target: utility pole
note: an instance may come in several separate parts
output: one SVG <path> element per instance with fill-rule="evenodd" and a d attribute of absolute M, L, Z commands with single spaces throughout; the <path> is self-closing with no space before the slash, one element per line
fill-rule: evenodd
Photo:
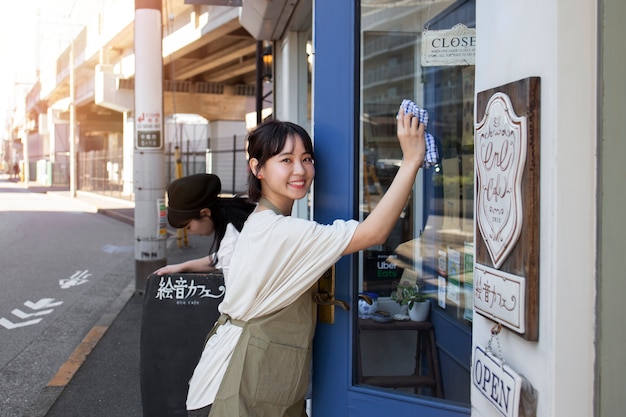
<path fill-rule="evenodd" d="M 21 170 L 24 185 L 28 187 L 30 179 L 29 160 L 29 147 L 28 145 L 29 133 L 27 125 L 28 114 L 27 107 L 27 98 L 28 94 L 26 88 L 32 87 L 35 83 L 27 82 L 14 82 L 14 88 L 19 85 L 22 86 L 20 93 L 22 96 L 23 102 L 22 115 L 23 119 L 21 128 L 22 132 L 21 141 L 22 139 L 22 157 L 24 161 L 24 166 L 22 172 Z"/>
<path fill-rule="evenodd" d="M 76 139 L 76 118 L 75 95 L 75 90 L 74 45 L 74 38 L 72 38 L 70 47 L 69 66 L 69 92 L 70 96 L 69 111 L 69 132 L 70 164 L 70 197 L 75 198 L 77 194 L 77 180 Z"/>
<path fill-rule="evenodd" d="M 166 185 L 163 128 L 163 81 L 161 0 L 135 0 L 135 32 L 134 36 L 135 64 L 135 97 L 134 120 L 135 129 L 134 146 L 134 164 L 135 226 L 135 249 L 136 291 L 143 294 L 148 276 L 155 270 L 166 264 L 166 210 L 164 201 Z"/>

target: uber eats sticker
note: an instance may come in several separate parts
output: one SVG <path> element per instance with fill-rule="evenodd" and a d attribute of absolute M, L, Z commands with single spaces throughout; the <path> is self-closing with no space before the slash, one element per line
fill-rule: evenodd
<path fill-rule="evenodd" d="M 377 293 L 379 297 L 386 297 L 390 296 L 396 285 L 402 279 L 404 273 L 413 271 L 408 269 L 405 271 L 405 267 L 410 268 L 410 263 L 402 255 L 392 251 L 365 251 L 363 261 L 363 291 L 367 291 Z"/>

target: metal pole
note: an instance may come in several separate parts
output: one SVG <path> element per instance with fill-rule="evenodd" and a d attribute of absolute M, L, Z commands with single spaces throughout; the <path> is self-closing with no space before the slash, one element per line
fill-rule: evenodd
<path fill-rule="evenodd" d="M 70 162 L 70 195 L 72 198 L 76 197 L 77 191 L 77 172 L 76 149 L 76 120 L 75 97 L 75 88 L 74 53 L 74 39 L 72 38 L 70 47 L 69 68 L 69 79 L 70 101 L 69 107 L 70 115 L 69 128 Z"/>
<path fill-rule="evenodd" d="M 207 139 L 207 147 L 205 153 L 205 172 L 208 173 L 213 173 L 213 157 L 212 155 L 211 140 L 209 136 Z"/>
<path fill-rule="evenodd" d="M 136 292 L 144 293 L 147 278 L 153 271 L 166 264 L 166 241 L 167 237 L 165 199 L 166 182 L 165 177 L 165 162 L 163 132 L 163 81 L 161 0 L 135 0 L 135 34 L 134 38 L 135 60 L 135 144 L 134 148 L 135 228 Z"/>
<path fill-rule="evenodd" d="M 27 126 L 27 108 L 26 100 L 24 100 L 24 114 L 22 136 L 23 134 L 23 150 L 24 166 L 22 170 L 22 178 L 24 183 L 28 188 L 30 180 L 30 169 L 29 158 L 30 160 L 28 141 L 29 143 L 29 132 Z M 17 179 L 19 182 L 19 175 Z"/>
<path fill-rule="evenodd" d="M 183 178 L 183 169 L 180 150 L 179 146 L 175 146 L 175 158 L 176 164 L 175 175 L 176 179 Z M 184 227 L 183 229 L 177 229 L 177 244 L 178 248 L 187 247 L 188 243 L 187 231 Z"/>
<path fill-rule="evenodd" d="M 189 138 L 186 142 L 186 153 L 185 157 L 186 161 L 185 166 L 186 164 L 186 170 L 185 170 L 187 175 L 191 175 L 192 173 L 190 169 L 190 143 Z"/>
<path fill-rule="evenodd" d="M 256 54 L 256 119 L 258 125 L 262 122 L 263 98 L 263 61 L 262 57 L 263 53 L 263 41 L 257 41 Z"/>
<path fill-rule="evenodd" d="M 232 189 L 231 194 L 235 195 L 236 189 L 236 167 L 237 157 L 236 153 L 237 151 L 237 135 L 233 133 L 233 142 L 232 163 Z"/>

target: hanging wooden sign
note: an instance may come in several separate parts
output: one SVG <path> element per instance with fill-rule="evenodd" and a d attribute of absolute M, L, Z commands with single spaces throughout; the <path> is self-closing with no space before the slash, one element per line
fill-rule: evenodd
<path fill-rule="evenodd" d="M 538 337 L 539 222 L 539 153 L 540 78 L 531 77 L 478 93 L 476 102 L 478 123 L 475 127 L 476 240 L 475 257 L 475 270 L 478 274 L 474 284 L 475 311 L 496 321 L 522 335 L 525 339 L 536 341 Z"/>
<path fill-rule="evenodd" d="M 503 324 L 519 333 L 524 333 L 526 324 L 523 307 L 526 305 L 525 294 L 524 290 L 526 286 L 525 278 L 505 273 L 501 271 L 481 265 L 477 264 L 474 269 L 474 303 L 475 309 L 483 315 Z"/>

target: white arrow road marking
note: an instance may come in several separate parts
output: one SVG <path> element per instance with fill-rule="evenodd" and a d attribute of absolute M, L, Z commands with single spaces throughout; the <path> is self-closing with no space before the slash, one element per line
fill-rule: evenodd
<path fill-rule="evenodd" d="M 34 310 L 39 310 L 45 308 L 51 307 L 55 307 L 60 305 L 64 303 L 61 301 L 54 303 L 54 298 L 44 298 L 34 303 L 30 301 L 25 301 L 24 305 Z"/>
<path fill-rule="evenodd" d="M 42 319 L 40 318 L 24 322 L 18 323 L 13 323 L 10 321 L 4 318 L 0 318 L 0 325 L 8 329 L 12 329 L 20 327 L 22 327 L 39 323 Z"/>
<path fill-rule="evenodd" d="M 64 301 L 54 302 L 54 298 L 44 298 L 34 303 L 30 301 L 27 301 L 23 304 L 33 310 L 41 310 L 32 313 L 26 313 L 19 309 L 12 310 L 12 314 L 22 319 L 29 318 L 29 317 L 45 315 L 50 313 L 54 310 L 48 307 L 55 307 L 63 304 Z M 22 327 L 39 323 L 43 319 L 39 318 L 19 323 L 14 323 L 3 317 L 0 320 L 0 325 L 8 329 L 13 329 L 18 327 Z M 48 308 L 46 311 L 41 309 Z"/>
<path fill-rule="evenodd" d="M 12 309 L 12 314 L 22 319 L 25 319 L 30 317 L 37 316 L 45 315 L 50 313 L 54 310 L 52 309 L 40 311 L 33 313 L 26 313 L 18 309 L 14 309 L 13 311 Z"/>
<path fill-rule="evenodd" d="M 89 281 L 87 278 L 91 276 L 88 270 L 82 271 L 78 270 L 68 279 L 63 279 L 59 280 L 59 284 L 63 290 L 65 289 L 83 284 Z"/>
<path fill-rule="evenodd" d="M 71 280 L 75 280 L 85 278 L 91 275 L 88 270 L 82 271 L 79 270 L 70 277 Z"/>

